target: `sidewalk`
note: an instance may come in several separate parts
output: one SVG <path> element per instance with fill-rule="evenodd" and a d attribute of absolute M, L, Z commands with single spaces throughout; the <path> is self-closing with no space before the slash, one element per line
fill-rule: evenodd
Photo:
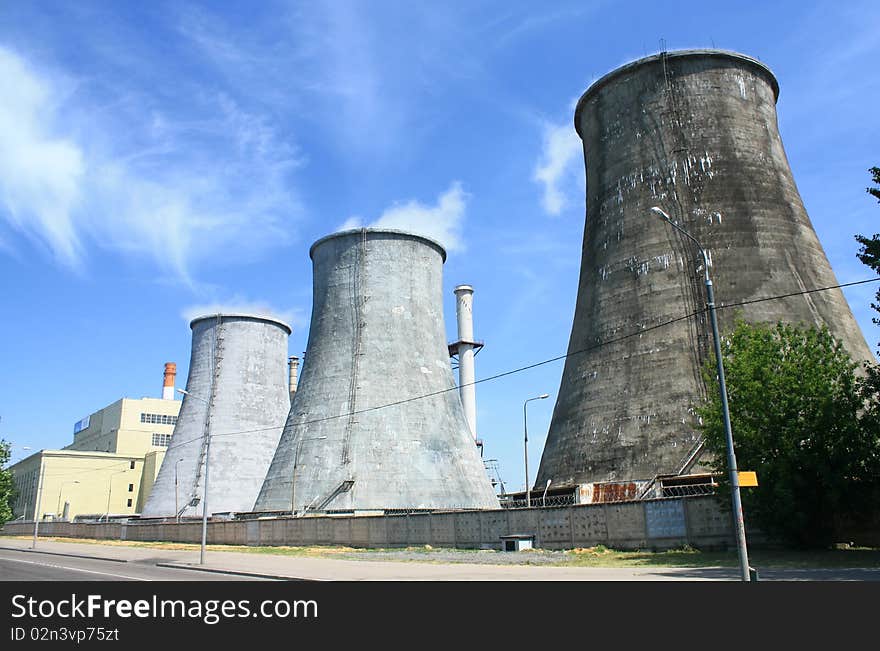
<path fill-rule="evenodd" d="M 36 551 L 134 563 L 147 563 L 161 566 L 243 574 L 281 579 L 323 581 L 616 581 L 675 581 L 736 580 L 736 571 L 728 568 L 580 568 L 444 563 L 344 560 L 208 550 L 205 566 L 199 566 L 199 550 L 186 551 L 116 545 L 59 542 L 39 540 Z M 0 537 L 0 549 L 30 550 L 31 540 Z"/>

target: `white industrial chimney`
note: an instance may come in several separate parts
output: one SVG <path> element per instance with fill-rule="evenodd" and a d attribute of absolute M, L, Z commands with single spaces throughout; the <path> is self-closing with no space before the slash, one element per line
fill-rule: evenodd
<path fill-rule="evenodd" d="M 459 392 L 466 419 L 472 435 L 477 439 L 476 419 L 475 378 L 474 355 L 477 344 L 474 340 L 473 327 L 473 288 L 469 285 L 458 285 L 454 290 L 457 300 L 456 308 L 458 331 L 457 349 L 459 360 Z"/>
<path fill-rule="evenodd" d="M 296 356 L 290 356 L 288 361 L 289 367 L 289 387 L 290 399 L 292 400 L 297 390 L 299 358 Z"/>

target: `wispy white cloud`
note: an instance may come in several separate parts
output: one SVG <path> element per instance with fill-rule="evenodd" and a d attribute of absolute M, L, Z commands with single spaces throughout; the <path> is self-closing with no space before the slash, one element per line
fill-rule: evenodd
<path fill-rule="evenodd" d="M 308 323 L 304 311 L 300 308 L 294 308 L 283 310 L 277 309 L 265 302 L 257 301 L 249 301 L 237 295 L 226 301 L 196 304 L 184 308 L 181 313 L 182 318 L 188 322 L 197 317 L 216 314 L 245 314 L 278 320 L 285 322 L 294 329 L 298 330 L 306 327 Z"/>
<path fill-rule="evenodd" d="M 472 17 L 442 3 L 397 3 L 392 6 L 343 1 L 280 4 L 268 12 L 254 12 L 253 22 L 246 27 L 192 6 L 175 9 L 176 32 L 188 40 L 189 50 L 229 83 L 250 92 L 264 103 L 322 130 L 324 137 L 349 159 L 362 158 L 375 163 L 387 158 L 397 161 L 411 153 L 425 133 L 444 124 L 437 108 L 437 93 L 448 93 L 449 84 L 469 83 L 478 77 L 482 88 L 485 62 L 474 52 L 490 37 L 475 32 Z"/>
<path fill-rule="evenodd" d="M 148 97 L 141 112 L 131 112 L 137 101 L 120 102 L 120 113 L 108 115 L 104 106 L 100 124 L 94 124 L 95 107 L 82 98 L 62 93 L 58 75 L 37 71 L 16 53 L 0 47 L 0 85 L 6 92 L 0 111 L 0 218 L 21 234 L 48 247 L 58 261 L 72 268 L 82 268 L 89 256 L 91 244 L 129 256 L 144 257 L 164 273 L 192 284 L 192 268 L 212 258 L 247 259 L 290 239 L 291 222 L 301 210 L 290 185 L 290 172 L 300 163 L 296 150 L 285 144 L 263 116 L 247 111 L 228 95 L 209 92 L 200 97 L 199 116 L 183 116 L 149 106 Z"/>
<path fill-rule="evenodd" d="M 524 11 L 513 11 L 501 16 L 496 20 L 491 21 L 493 30 L 497 32 L 492 40 L 495 48 L 505 47 L 525 36 L 546 30 L 548 26 L 562 21 L 571 22 L 582 19 L 584 15 L 594 12 L 602 2 L 586 3 L 578 2 L 575 7 L 567 7 L 553 11 L 548 11 L 547 7 L 535 6 L 535 9 L 528 9 Z"/>
<path fill-rule="evenodd" d="M 71 213 L 81 200 L 80 187 L 86 168 L 83 154 L 77 144 L 53 132 L 48 126 L 56 119 L 51 86 L 27 68 L 24 62 L 10 51 L 0 48 L 0 87 L 4 88 L 3 100 L 0 104 L 0 203 L 3 207 L 2 215 L 16 231 L 44 242 L 61 262 L 73 266 L 78 264 L 82 247 Z"/>
<path fill-rule="evenodd" d="M 466 211 L 468 195 L 463 189 L 460 181 L 454 181 L 446 191 L 439 195 L 435 205 L 426 205 L 414 199 L 403 202 L 395 202 L 383 212 L 379 218 L 366 226 L 376 228 L 384 228 L 404 230 L 422 235 L 438 241 L 449 251 L 463 249 L 464 245 L 461 235 L 462 225 Z M 343 230 L 362 227 L 365 221 L 359 217 L 350 217 L 338 230 Z"/>
<path fill-rule="evenodd" d="M 399 142 L 412 103 L 392 82 L 395 74 L 409 63 L 398 56 L 399 50 L 394 47 L 392 60 L 387 58 L 389 46 L 377 33 L 375 11 L 347 2 L 328 2 L 299 7 L 290 5 L 276 7 L 269 24 L 262 15 L 254 19 L 260 22 L 255 28 L 245 29 L 205 10 L 187 6 L 175 11 L 176 29 L 214 70 L 232 85 L 249 90 L 265 102 L 284 112 L 293 112 L 328 129 L 329 133 L 349 154 L 360 153 L 376 156 Z M 398 34 L 394 41 L 408 37 L 404 34 Z"/>
<path fill-rule="evenodd" d="M 580 171 L 580 154 L 583 146 L 571 123 L 557 124 L 545 123 L 544 128 L 542 153 L 533 173 L 533 180 L 543 185 L 542 206 L 549 215 L 558 215 L 570 204 L 570 195 L 574 187 L 575 174 Z"/>

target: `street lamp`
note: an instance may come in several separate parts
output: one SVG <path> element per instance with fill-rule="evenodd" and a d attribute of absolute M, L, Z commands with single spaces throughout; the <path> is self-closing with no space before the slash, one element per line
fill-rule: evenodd
<path fill-rule="evenodd" d="M 299 453 L 304 441 L 326 440 L 326 436 L 317 437 L 299 440 L 296 447 L 293 462 L 293 468 L 291 478 L 291 516 L 295 516 L 295 479 Z"/>
<path fill-rule="evenodd" d="M 34 507 L 34 528 L 32 548 L 35 548 L 38 534 L 38 521 L 37 514 L 40 505 L 42 490 L 42 483 L 44 466 L 42 456 L 40 459 L 40 472 L 38 475 L 38 484 L 35 491 L 35 495 L 39 495 Z M 10 449 L 31 450 L 32 448 L 28 446 L 10 446 Z M 21 518 L 25 518 L 27 508 L 25 504 Z"/>
<path fill-rule="evenodd" d="M 178 500 L 178 464 L 185 459 L 181 458 L 175 462 L 174 471 L 175 500 L 175 518 L 177 523 L 179 523 L 179 518 L 180 512 Z"/>
<path fill-rule="evenodd" d="M 36 549 L 38 535 L 39 517 L 39 513 L 41 506 L 45 466 L 46 461 L 40 454 L 40 471 L 38 477 L 38 483 L 36 493 L 36 500 L 34 510 L 34 523 L 33 534 L 32 549 Z"/>
<path fill-rule="evenodd" d="M 550 485 L 552 481 L 551 479 L 548 479 L 543 493 L 542 500 L 542 507 L 546 506 L 546 495 Z"/>
<path fill-rule="evenodd" d="M 728 399 L 717 322 L 713 285 L 709 273 L 708 255 L 699 241 L 671 220 L 668 214 L 658 207 L 650 207 L 650 211 L 658 215 L 674 228 L 696 244 L 703 258 L 707 299 L 707 306 L 709 311 L 713 337 L 726 443 L 727 457 L 732 493 L 732 504 L 741 570 L 742 581 L 750 581 L 750 572 L 739 483 L 729 411 Z"/>
<path fill-rule="evenodd" d="M 121 474 L 126 472 L 130 469 L 125 469 L 111 473 L 108 483 L 109 485 L 108 492 L 108 496 L 107 509 L 105 517 L 105 521 L 109 523 L 109 514 L 111 506 L 112 486 L 112 478 L 117 474 Z"/>
<path fill-rule="evenodd" d="M 527 445 L 528 441 L 527 422 L 527 404 L 534 400 L 546 399 L 550 396 L 546 393 L 535 397 L 527 399 L 523 404 L 524 420 L 524 449 L 525 471 L 527 507 L 530 507 L 530 492 L 528 466 L 528 456 Z"/>
<path fill-rule="evenodd" d="M 81 483 L 77 480 L 72 480 L 74 481 L 62 482 L 61 486 L 59 490 L 58 504 L 57 506 L 56 513 L 60 513 L 61 509 L 61 496 L 63 491 L 63 487 L 67 484 L 77 484 Z"/>
<path fill-rule="evenodd" d="M 202 534 L 200 552 L 200 564 L 204 565 L 206 561 L 207 516 L 208 510 L 208 504 L 207 497 L 209 474 L 210 445 L 211 437 L 210 428 L 206 428 L 205 467 L 205 477 L 202 502 L 203 511 L 202 526 Z M 194 395 L 182 389 L 177 389 L 178 392 L 188 397 L 193 398 L 202 402 L 210 409 L 210 403 L 203 398 Z"/>

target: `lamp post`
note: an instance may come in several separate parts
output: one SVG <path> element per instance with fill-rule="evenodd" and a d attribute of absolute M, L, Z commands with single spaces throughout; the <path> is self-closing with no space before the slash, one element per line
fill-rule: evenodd
<path fill-rule="evenodd" d="M 41 504 L 45 466 L 45 460 L 40 456 L 40 472 L 38 477 L 38 481 L 36 493 L 36 500 L 34 510 L 34 525 L 33 534 L 32 549 L 36 548 L 38 535 L 39 515 Z"/>
<path fill-rule="evenodd" d="M 178 500 L 178 465 L 183 459 L 182 457 L 175 462 L 174 476 L 175 496 L 175 519 L 178 524 L 179 522 L 180 510 Z"/>
<path fill-rule="evenodd" d="M 116 474 L 120 474 L 124 473 L 128 471 L 128 468 L 123 470 L 117 471 L 110 474 L 109 480 L 107 509 L 105 517 L 105 521 L 109 522 L 109 514 L 111 506 L 112 486 L 112 479 Z"/>
<path fill-rule="evenodd" d="M 210 427 L 206 431 L 205 466 L 205 478 L 203 490 L 202 506 L 203 508 L 201 545 L 200 550 L 200 564 L 204 565 L 206 561 L 207 516 L 208 510 L 208 503 L 207 499 L 208 493 L 210 447 L 211 438 Z M 176 389 L 179 393 L 203 402 L 210 410 L 210 403 L 203 398 L 194 395 L 182 389 Z"/>
<path fill-rule="evenodd" d="M 61 486 L 59 490 L 58 504 L 56 509 L 56 513 L 60 513 L 61 507 L 61 499 L 63 488 L 66 484 L 77 484 L 81 483 L 77 480 L 72 480 L 74 481 L 62 482 Z"/>
<path fill-rule="evenodd" d="M 727 458 L 732 494 L 732 505 L 741 570 L 742 581 L 750 582 L 750 575 L 740 490 L 729 411 L 728 399 L 717 322 L 713 285 L 709 273 L 708 255 L 699 241 L 671 220 L 667 213 L 655 206 L 649 209 L 682 234 L 696 244 L 703 258 L 707 301 L 713 337 L 725 435 Z"/>
<path fill-rule="evenodd" d="M 527 404 L 534 400 L 546 399 L 550 396 L 546 393 L 535 397 L 527 399 L 523 404 L 524 422 L 524 460 L 526 489 L 527 507 L 531 507 L 530 498 L 529 475 L 528 468 L 528 454 L 527 445 L 528 441 L 527 420 Z"/>
<path fill-rule="evenodd" d="M 295 480 L 299 454 L 303 442 L 308 441 L 325 440 L 327 436 L 314 437 L 316 438 L 301 439 L 297 444 L 295 451 L 293 462 L 293 466 L 291 478 L 291 516 L 295 516 Z"/>

